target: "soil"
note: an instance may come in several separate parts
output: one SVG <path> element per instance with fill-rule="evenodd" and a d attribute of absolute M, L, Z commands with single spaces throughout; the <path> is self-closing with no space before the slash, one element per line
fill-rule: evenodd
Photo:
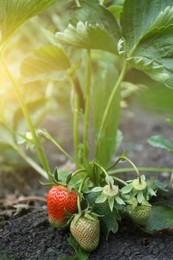
<path fill-rule="evenodd" d="M 1 181 L 0 186 L 0 260 L 31 260 L 29 259 L 48 260 L 61 259 L 66 256 L 66 259 L 70 259 L 74 255 L 74 251 L 68 243 L 69 230 L 59 230 L 54 228 L 48 223 L 46 201 L 47 187 L 42 187 L 39 183 L 39 176 L 27 168 L 13 173 L 0 173 L 0 177 Z M 173 131 L 173 128 L 166 123 L 165 115 L 155 112 L 149 113 L 145 110 L 139 109 L 134 106 L 124 112 L 121 121 L 120 127 L 124 135 L 124 141 L 121 150 L 126 150 L 128 156 L 137 166 L 168 167 L 172 167 L 172 156 L 164 150 L 151 147 L 147 142 L 148 137 L 157 134 L 162 134 L 166 137 L 171 140 Z M 139 260 L 169 260 L 173 259 L 173 235 L 165 232 L 152 235 L 145 233 L 131 222 L 129 219 L 123 219 L 116 234 L 110 234 L 108 241 L 102 236 L 100 242 L 99 247 L 91 254 L 89 259 L 120 260 Z M 53 149 L 50 157 L 52 160 L 52 165 L 57 164 L 58 160 L 58 166 L 65 165 L 66 159 L 61 155 L 54 155 Z M 170 179 L 170 174 L 165 173 L 155 173 L 155 177 L 168 184 Z M 171 189 L 167 197 L 162 197 L 167 203 L 173 206 L 173 199 Z M 124 178 L 128 178 L 129 174 L 124 174 Z M 123 163 L 122 167 L 127 166 Z M 146 173 L 148 177 L 151 175 Z"/>

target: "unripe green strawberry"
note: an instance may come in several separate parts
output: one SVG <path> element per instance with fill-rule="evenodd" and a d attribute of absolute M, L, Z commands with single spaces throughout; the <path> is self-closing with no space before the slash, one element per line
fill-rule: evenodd
<path fill-rule="evenodd" d="M 96 217 L 88 218 L 84 216 L 82 216 L 78 218 L 77 221 L 72 221 L 71 225 L 70 226 L 70 230 L 73 236 L 79 244 L 83 249 L 89 252 L 91 252 L 97 248 L 99 242 L 100 236 L 100 226 L 99 219 Z"/>
<path fill-rule="evenodd" d="M 136 206 L 133 210 L 132 208 L 129 212 L 130 216 L 134 223 L 138 224 L 136 225 L 144 226 L 148 223 L 151 213 L 151 206 L 147 205 L 140 205 Z"/>
<path fill-rule="evenodd" d="M 71 192 L 65 187 L 58 185 L 56 186 L 54 186 L 49 190 L 47 198 L 48 214 L 49 221 L 54 227 L 59 228 L 65 225 L 67 221 L 67 219 L 65 218 L 67 215 L 65 211 L 66 210 L 67 212 L 74 213 L 77 209 L 77 195 L 75 191 L 71 191 Z"/>

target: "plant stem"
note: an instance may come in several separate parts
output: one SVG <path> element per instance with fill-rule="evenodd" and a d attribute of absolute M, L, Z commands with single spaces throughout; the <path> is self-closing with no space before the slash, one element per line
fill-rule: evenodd
<path fill-rule="evenodd" d="M 121 160 L 125 160 L 131 164 L 135 171 L 139 180 L 140 185 L 142 183 L 141 178 L 141 176 L 138 169 L 134 163 L 128 158 L 125 156 L 123 156 L 119 157 L 123 159 Z"/>
<path fill-rule="evenodd" d="M 85 181 L 88 177 L 86 175 L 85 177 L 82 181 L 79 187 L 78 192 L 77 205 L 78 209 L 78 213 L 81 214 L 82 211 L 80 201 L 80 195 L 83 185 Z"/>
<path fill-rule="evenodd" d="M 127 64 L 125 62 L 123 66 L 120 74 L 110 96 L 106 107 L 104 112 L 100 128 L 98 135 L 97 141 L 98 140 L 99 140 L 102 134 L 102 132 L 105 126 L 108 115 L 112 104 L 115 96 L 121 83 L 123 79 L 127 68 Z"/>
<path fill-rule="evenodd" d="M 64 155 L 77 165 L 80 166 L 75 159 L 62 148 L 60 144 L 56 141 L 55 140 L 46 130 L 42 131 L 41 130 L 41 134 L 46 138 L 52 142 Z"/>
<path fill-rule="evenodd" d="M 107 171 L 111 169 L 117 165 L 118 163 L 119 162 L 124 160 L 128 162 L 133 166 L 133 171 L 134 169 L 136 173 L 138 178 L 139 178 L 139 182 L 141 185 L 141 177 L 138 169 L 135 165 L 130 159 L 125 156 L 120 156 L 117 160 L 112 166 L 107 169 Z"/>
<path fill-rule="evenodd" d="M 75 0 L 77 7 L 80 7 L 80 3 L 79 0 Z"/>
<path fill-rule="evenodd" d="M 69 75 L 71 80 L 72 80 L 72 84 L 73 84 L 74 91 L 78 99 L 79 110 L 82 112 L 84 111 L 85 107 L 85 103 L 83 93 L 81 88 L 80 83 L 77 77 L 73 77 L 73 75 Z"/>
<path fill-rule="evenodd" d="M 91 54 L 90 50 L 87 50 L 87 70 L 86 87 L 86 97 L 85 106 L 84 123 L 84 134 L 83 138 L 84 150 L 84 158 L 87 158 L 89 150 L 88 139 L 89 121 L 89 115 L 90 101 L 91 83 Z"/>
<path fill-rule="evenodd" d="M 82 211 L 80 201 L 80 196 L 78 194 L 77 203 L 78 212 L 80 215 Z"/>
<path fill-rule="evenodd" d="M 81 87 L 79 81 L 77 77 L 73 77 L 73 73 L 70 75 L 69 75 L 73 85 L 74 93 L 75 97 L 74 98 L 74 112 L 73 129 L 74 146 L 75 156 L 77 161 L 79 162 L 79 160 L 80 160 L 78 151 L 79 149 L 79 128 L 78 130 L 79 124 L 79 114 L 80 110 L 82 113 L 84 110 L 84 105 L 85 103 Z"/>
<path fill-rule="evenodd" d="M 115 163 L 107 169 L 106 170 L 108 171 L 116 166 L 122 159 L 122 157 L 119 157 Z"/>
<path fill-rule="evenodd" d="M 46 171 L 42 168 L 34 161 L 20 149 L 16 146 L 14 145 L 12 146 L 13 148 L 25 161 L 34 169 L 43 177 L 46 179 L 48 179 L 48 175 Z"/>
<path fill-rule="evenodd" d="M 128 182 L 126 182 L 121 179 L 116 177 L 112 177 L 114 180 L 119 182 L 125 185 L 126 187 L 127 183 Z"/>
<path fill-rule="evenodd" d="M 106 177 L 110 177 L 109 176 L 106 170 L 98 163 L 94 162 L 95 165 L 102 170 Z"/>
<path fill-rule="evenodd" d="M 79 155 L 78 151 L 79 145 L 79 128 L 78 130 L 79 122 L 79 104 L 77 95 L 75 93 L 74 102 L 74 110 L 73 125 L 73 135 L 74 145 L 75 157 L 78 162 L 79 160 Z"/>
<path fill-rule="evenodd" d="M 81 169 L 79 169 L 71 174 L 74 176 L 75 176 L 79 173 L 83 172 L 87 172 L 87 170 L 83 168 Z"/>
<path fill-rule="evenodd" d="M 23 100 L 22 93 L 21 95 L 20 89 L 13 76 L 7 66 L 2 57 L 1 60 L 3 67 L 9 78 L 12 84 L 14 89 L 19 103 L 26 120 L 29 128 L 31 132 L 36 148 L 39 159 L 43 167 L 47 173 L 50 172 L 50 168 L 45 154 L 43 149 L 39 138 L 36 133 L 36 131 L 33 124 L 28 110 Z"/>
<path fill-rule="evenodd" d="M 100 4 L 103 5 L 104 4 L 104 0 L 100 0 Z"/>
<path fill-rule="evenodd" d="M 162 168 L 146 167 L 138 167 L 138 170 L 141 172 L 151 172 L 155 173 L 162 172 L 167 172 L 172 173 L 173 169 L 167 168 Z M 134 170 L 134 168 L 122 168 L 120 169 L 116 169 L 109 172 L 110 175 L 116 174 L 123 173 L 133 172 Z"/>

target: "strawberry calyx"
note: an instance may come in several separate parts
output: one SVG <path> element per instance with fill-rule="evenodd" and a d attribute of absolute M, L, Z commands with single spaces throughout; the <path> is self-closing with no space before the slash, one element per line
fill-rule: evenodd
<path fill-rule="evenodd" d="M 147 185 L 147 184 L 144 178 L 141 177 L 143 176 L 141 176 L 140 180 L 138 176 L 138 178 L 133 180 L 132 184 L 134 189 L 136 189 L 138 191 L 142 191 L 146 189 Z"/>
<path fill-rule="evenodd" d="M 139 180 L 139 178 L 132 180 L 126 181 L 129 183 L 121 189 L 122 196 L 123 196 L 127 204 L 129 204 L 129 201 L 132 199 L 136 198 L 138 204 L 142 204 L 144 200 L 148 202 L 152 196 L 156 196 L 156 193 L 153 188 L 151 184 L 146 182 L 145 177 L 143 174 Z"/>
<path fill-rule="evenodd" d="M 125 205 L 125 203 L 121 197 L 120 192 L 119 194 L 119 189 L 118 185 L 114 185 L 111 183 L 106 185 L 102 187 L 96 187 L 91 190 L 91 192 L 98 192 L 100 193 L 97 198 L 96 197 L 95 203 L 100 203 L 98 204 L 105 203 L 107 200 L 108 204 L 108 205 L 111 211 L 113 211 L 113 209 L 116 204 Z"/>
<path fill-rule="evenodd" d="M 105 194 L 107 196 L 114 197 L 118 194 L 119 190 L 119 187 L 116 185 L 105 185 L 103 188 L 103 194 Z"/>
<path fill-rule="evenodd" d="M 48 172 L 49 181 L 48 183 L 44 183 L 40 181 L 40 184 L 44 186 L 49 186 L 60 185 L 66 187 L 69 183 L 72 177 L 72 173 L 67 171 L 62 170 L 58 170 L 58 168 L 56 167 L 53 172 Z"/>

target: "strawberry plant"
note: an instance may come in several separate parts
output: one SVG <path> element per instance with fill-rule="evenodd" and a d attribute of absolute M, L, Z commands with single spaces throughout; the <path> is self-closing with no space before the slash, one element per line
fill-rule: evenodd
<path fill-rule="evenodd" d="M 27 124 L 27 133 L 16 131 L 3 124 L 1 128 L 4 135 L 9 138 L 8 145 L 18 152 L 20 156 L 24 159 L 45 178 L 48 179 L 48 183 L 41 184 L 51 186 L 47 196 L 48 214 L 49 221 L 54 227 L 61 228 L 70 227 L 71 234 L 69 240 L 76 252 L 76 259 L 87 259 L 90 252 L 96 249 L 99 244 L 100 230 L 108 238 L 110 232 L 116 233 L 122 217 L 127 216 L 145 231 L 152 232 L 168 228 L 173 229 L 173 222 L 170 217 L 173 213 L 173 208 L 164 204 L 152 204 L 152 199 L 159 189 L 165 191 L 165 186 L 157 180 L 148 180 L 140 172 L 145 171 L 154 172 L 161 172 L 166 169 L 139 168 L 129 159 L 125 152 L 116 159 L 115 155 L 124 137 L 119 129 L 119 120 L 123 93 L 129 93 L 129 88 L 134 85 L 125 79 L 126 74 L 130 68 L 141 71 L 153 79 L 163 84 L 163 87 L 173 87 L 172 59 L 173 55 L 172 31 L 173 19 L 173 4 L 171 0 L 162 1 L 139 0 L 124 0 L 118 5 L 113 1 L 94 1 L 90 0 L 72 1 L 73 6 L 70 13 L 70 21 L 66 28 L 56 29 L 56 33 L 46 29 L 43 36 L 48 38 L 48 43 L 35 48 L 23 58 L 20 67 L 22 77 L 29 83 L 38 82 L 50 82 L 70 87 L 73 118 L 73 127 L 74 153 L 70 155 L 46 129 L 38 129 L 33 117 L 29 111 L 27 102 L 23 97 L 19 80 L 15 78 L 6 62 L 5 51 L 14 33 L 28 20 L 54 4 L 58 7 L 58 2 L 51 0 L 38 1 L 8 0 L 0 1 L 2 17 L 0 24 L 1 36 L 0 44 L 1 60 L 2 67 L 12 86 Z M 65 156 L 75 164 L 76 170 L 71 172 L 51 168 L 42 144 L 43 138 L 53 143 Z M 19 146 L 16 136 L 22 138 L 28 147 L 36 150 L 40 164 L 28 156 Z M 117 177 L 118 173 L 130 171 L 136 173 L 134 179 L 127 180 Z M 122 161 L 129 163 L 131 168 L 117 168 Z M 163 218 L 156 222 L 155 217 L 162 212 Z M 170 173 L 173 169 L 167 169 Z"/>

